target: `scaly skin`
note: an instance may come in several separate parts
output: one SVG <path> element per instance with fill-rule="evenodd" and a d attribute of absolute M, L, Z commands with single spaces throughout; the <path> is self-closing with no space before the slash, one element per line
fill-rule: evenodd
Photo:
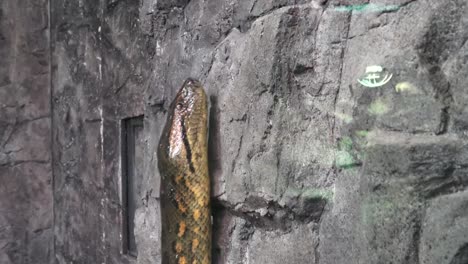
<path fill-rule="evenodd" d="M 158 165 L 161 176 L 162 253 L 162 264 L 211 264 L 211 224 L 210 201 L 210 183 L 208 170 L 207 149 L 207 100 L 206 95 L 200 83 L 192 79 L 187 79 L 169 108 L 168 118 L 159 143 L 158 152 Z"/>

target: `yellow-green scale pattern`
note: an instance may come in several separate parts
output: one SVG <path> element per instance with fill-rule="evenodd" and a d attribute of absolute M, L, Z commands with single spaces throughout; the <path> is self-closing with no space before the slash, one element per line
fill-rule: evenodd
<path fill-rule="evenodd" d="M 184 83 L 170 107 L 167 121 L 158 146 L 158 165 L 161 176 L 161 200 L 162 234 L 161 240 L 162 246 L 162 264 L 211 264 L 211 223 L 210 200 L 210 182 L 208 170 L 207 143 L 207 121 L 208 116 L 206 95 L 203 88 L 199 82 L 189 78 Z"/>

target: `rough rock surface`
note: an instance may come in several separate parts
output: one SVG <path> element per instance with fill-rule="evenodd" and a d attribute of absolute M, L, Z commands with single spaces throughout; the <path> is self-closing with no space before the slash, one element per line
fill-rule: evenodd
<path fill-rule="evenodd" d="M 159 177 L 155 152 L 168 106 L 185 78 L 191 76 L 201 80 L 210 98 L 209 151 L 211 176 L 213 180 L 214 263 L 313 263 L 317 264 L 356 263 L 434 263 L 463 264 L 468 260 L 468 88 L 468 3 L 464 0 L 278 0 L 151 0 L 61 1 L 50 1 L 50 32 L 52 72 L 48 73 L 48 61 L 41 68 L 30 61 L 0 65 L 0 109 L 6 113 L 1 115 L 1 141 L 11 133 L 14 150 L 29 142 L 29 150 L 12 155 L 4 146 L 0 151 L 0 177 L 19 175 L 7 183 L 27 188 L 29 192 L 0 193 L 2 214 L 0 220 L 10 229 L 1 233 L 0 257 L 11 262 L 34 263 L 25 256 L 39 256 L 46 263 L 160 263 Z M 122 119 L 144 115 L 144 185 L 135 220 L 138 258 L 122 254 L 121 137 Z M 35 234 L 29 216 L 51 228 L 51 203 L 51 185 L 39 185 L 51 178 L 50 157 L 53 156 L 54 230 L 55 259 L 50 261 L 52 233 L 46 229 L 34 243 L 47 249 L 33 247 L 15 231 L 25 226 Z M 0 52 L 9 56 L 13 47 L 23 47 L 9 37 L 12 32 L 4 14 L 16 1 L 8 0 L 1 5 Z M 372 64 L 382 66 L 393 76 L 387 84 L 369 89 L 358 82 Z M 38 70 L 46 80 L 51 75 L 51 88 L 43 84 L 39 93 L 17 89 L 3 96 L 12 84 L 20 83 L 23 78 L 37 78 Z M 27 66 L 32 69 L 23 76 L 12 75 L 10 68 Z M 48 28 L 29 16 L 27 28 Z M 25 128 L 9 133 L 17 118 Z M 27 41 L 27 45 L 49 45 L 46 38 L 39 41 Z M 52 155 L 46 150 L 52 134 Z M 9 172 L 12 163 L 18 170 L 15 175 Z M 4 98 L 12 100 L 15 104 L 3 103 Z"/>
<path fill-rule="evenodd" d="M 48 13 L 46 0 L 37 0 L 33 1 L 0 1 L 0 8 L 0 264 L 31 263 L 50 263 L 53 259 L 53 213 L 51 151 L 50 70 L 49 60 Z"/>
<path fill-rule="evenodd" d="M 122 254 L 122 204 L 120 172 L 121 160 L 121 124 L 123 119 L 144 114 L 144 92 L 146 88 L 143 81 L 148 76 L 145 53 L 144 37 L 139 35 L 137 19 L 139 15 L 138 2 L 103 1 L 71 1 L 65 3 L 61 1 L 51 1 L 51 16 L 53 51 L 52 93 L 53 107 L 53 127 L 55 227 L 55 255 L 57 263 L 122 263 L 135 262 L 132 258 Z"/>

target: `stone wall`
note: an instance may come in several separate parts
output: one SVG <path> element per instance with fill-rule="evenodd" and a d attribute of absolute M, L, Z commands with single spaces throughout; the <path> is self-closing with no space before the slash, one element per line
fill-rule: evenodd
<path fill-rule="evenodd" d="M 190 76 L 202 80 L 210 100 L 209 151 L 211 176 L 213 181 L 214 263 L 309 263 L 322 264 L 353 263 L 462 264 L 468 260 L 468 174 L 468 78 L 468 4 L 462 0 L 405 0 L 383 1 L 335 0 L 216 0 L 66 1 L 52 0 L 50 4 L 51 22 L 51 73 L 46 59 L 37 70 L 29 58 L 23 65 L 14 60 L 0 68 L 0 86 L 11 90 L 6 98 L 16 103 L 2 102 L 2 140 L 16 143 L 1 149 L 1 177 L 17 176 L 6 194 L 0 193 L 1 216 L 8 229 L 1 231 L 2 257 L 13 263 L 36 263 L 25 256 L 40 256 L 47 263 L 160 263 L 159 176 L 155 152 L 170 102 L 185 79 Z M 143 183 L 135 221 L 138 258 L 127 256 L 123 251 L 121 131 L 123 119 L 144 115 L 144 141 Z M 2 4 L 0 50 L 10 59 L 19 43 L 5 19 L 6 9 L 18 11 L 16 2 Z M 359 84 L 370 66 L 382 66 L 391 78 L 385 85 L 371 88 Z M 10 87 L 37 75 L 40 68 L 46 81 L 51 74 L 51 88 L 45 83 L 41 94 Z M 52 261 L 51 209 L 53 190 L 55 257 Z M 31 67 L 24 75 L 13 74 L 13 67 Z M 27 29 L 47 27 L 32 19 Z M 34 235 L 43 249 L 27 245 Z M 38 222 L 45 223 L 41 229 L 32 228 Z M 47 33 L 43 34 L 47 58 Z M 29 150 L 22 152 L 22 145 L 28 143 Z M 29 190 L 17 192 L 13 185 Z M 52 159 L 47 149 L 52 142 Z M 30 127 L 37 122 L 45 128 Z M 51 186 L 51 159 L 54 179 Z"/>
<path fill-rule="evenodd" d="M 211 173 L 214 183 L 215 263 L 463 263 L 467 256 L 467 209 L 468 158 L 466 117 L 468 33 L 468 5 L 463 1 L 371 1 L 290 1 L 167 1 L 155 3 L 151 20 L 156 44 L 155 74 L 158 78 L 148 91 L 155 98 L 164 91 L 164 110 L 186 76 L 193 76 L 202 80 L 211 99 L 210 136 Z M 371 65 L 384 66 L 393 76 L 383 87 L 367 88 L 357 81 Z M 157 238 L 149 244 L 144 234 L 156 228 L 142 226 L 139 248 L 145 254 L 155 249 Z M 162 121 L 147 111 L 146 115 L 158 125 L 150 128 L 149 135 L 158 135 Z M 154 216 L 148 207 L 140 222 Z M 156 141 L 149 140 L 149 149 L 156 149 Z"/>
<path fill-rule="evenodd" d="M 50 83 L 48 9 L 46 0 L 35 0 L 33 1 L 0 1 L 0 8 L 0 263 L 51 263 L 53 256 L 53 209 L 51 156 L 50 152 L 51 132 Z"/>
<path fill-rule="evenodd" d="M 143 114 L 145 81 L 148 77 L 147 55 L 144 38 L 140 33 L 138 23 L 139 3 L 135 1 L 99 1 L 51 1 L 53 56 L 52 82 L 54 113 L 53 141 L 54 165 L 55 239 L 56 259 L 57 263 L 131 263 L 136 261 L 122 253 L 122 211 L 120 150 L 121 144 L 120 132 L 122 119 Z"/>

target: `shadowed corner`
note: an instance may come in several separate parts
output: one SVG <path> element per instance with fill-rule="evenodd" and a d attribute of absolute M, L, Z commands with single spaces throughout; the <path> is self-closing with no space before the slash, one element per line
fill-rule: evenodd
<path fill-rule="evenodd" d="M 220 182 L 221 168 L 220 136 L 219 113 L 218 100 L 217 96 L 213 95 L 210 98 L 210 104 L 209 125 L 208 130 L 209 134 L 208 141 L 208 165 L 211 182 L 211 197 L 219 196 L 222 187 Z M 223 263 L 222 245 L 219 245 L 218 239 L 222 225 L 219 224 L 219 219 L 224 218 L 222 215 L 222 207 L 216 206 L 218 202 L 211 198 L 211 211 L 213 219 L 212 234 L 212 263 Z"/>
<path fill-rule="evenodd" d="M 220 134 L 219 116 L 219 112 L 218 101 L 217 96 L 212 95 L 210 98 L 210 105 L 209 126 L 208 130 L 209 134 L 208 139 L 208 163 L 209 171 L 211 182 L 211 189 L 212 191 L 211 196 L 218 196 L 221 191 L 221 186 L 219 181 L 222 168 L 221 167 Z"/>
<path fill-rule="evenodd" d="M 460 247 L 455 255 L 451 261 L 450 264 L 459 264 L 468 263 L 468 243 L 467 243 Z"/>

